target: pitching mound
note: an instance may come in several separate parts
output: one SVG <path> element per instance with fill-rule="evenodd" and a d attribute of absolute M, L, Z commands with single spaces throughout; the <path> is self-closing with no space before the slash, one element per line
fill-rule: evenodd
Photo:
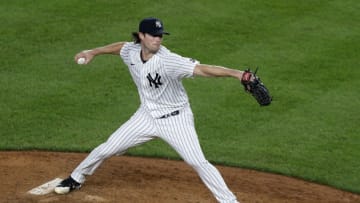
<path fill-rule="evenodd" d="M 52 193 L 44 195 L 34 195 L 27 193 L 32 189 L 57 178 L 66 178 L 76 165 L 85 158 L 87 154 L 77 153 L 31 152 L 0 152 L 0 202 L 20 202 L 38 202 L 42 203 L 67 202 L 146 202 L 162 202 L 166 203 L 177 202 L 215 202 L 215 200 L 193 170 L 183 162 L 179 161 L 122 156 L 109 158 L 96 172 L 93 176 L 89 176 L 82 189 L 66 195 L 59 195 Z M 283 176 L 236 168 L 217 166 L 228 185 L 241 202 L 262 202 L 269 203 L 274 202 L 278 203 L 285 202 L 327 202 L 360 202 L 360 195 L 337 190 L 329 187 Z"/>

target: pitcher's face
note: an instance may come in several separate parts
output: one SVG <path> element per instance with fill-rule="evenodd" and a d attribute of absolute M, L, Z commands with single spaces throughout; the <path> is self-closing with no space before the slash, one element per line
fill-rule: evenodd
<path fill-rule="evenodd" d="M 151 53 L 156 53 L 160 48 L 161 42 L 162 44 L 162 39 L 163 35 L 151 35 L 147 33 L 139 33 L 139 36 L 144 47 Z"/>

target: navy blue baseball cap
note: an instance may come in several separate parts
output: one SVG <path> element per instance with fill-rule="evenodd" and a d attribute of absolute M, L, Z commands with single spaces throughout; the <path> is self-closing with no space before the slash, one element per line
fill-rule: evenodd
<path fill-rule="evenodd" d="M 139 25 L 139 32 L 146 33 L 147 33 L 154 36 L 159 35 L 165 34 L 167 35 L 171 34 L 165 31 L 164 32 L 164 27 L 162 21 L 159 19 L 151 17 L 150 17 L 142 20 Z"/>

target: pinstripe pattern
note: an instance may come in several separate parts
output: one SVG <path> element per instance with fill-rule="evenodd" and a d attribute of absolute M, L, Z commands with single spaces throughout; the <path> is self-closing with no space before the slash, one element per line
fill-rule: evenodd
<path fill-rule="evenodd" d="M 192 77 L 195 62 L 188 59 L 172 53 L 164 47 L 161 47 L 157 54 L 152 57 L 148 62 L 143 63 L 140 58 L 140 46 L 132 43 L 126 43 L 122 49 L 120 54 L 124 61 L 128 66 L 133 79 L 138 89 L 141 101 L 141 105 L 134 115 L 110 136 L 107 141 L 96 148 L 79 165 L 71 174 L 72 178 L 82 184 L 85 180 L 85 176 L 93 174 L 104 160 L 114 155 L 121 155 L 128 149 L 146 142 L 156 137 L 160 138 L 169 144 L 184 160 L 188 164 L 193 167 L 201 179 L 219 202 L 237 202 L 235 195 L 229 190 L 219 172 L 205 157 L 202 151 L 194 125 L 193 115 L 190 107 L 187 95 L 180 79 L 188 77 Z M 167 114 L 176 110 L 180 112 L 178 115 L 171 116 L 163 119 L 158 119 L 163 115 Z M 152 84 L 149 78 L 157 78 L 156 84 Z"/>
<path fill-rule="evenodd" d="M 85 180 L 85 175 L 92 175 L 101 163 L 106 159 L 114 155 L 120 155 L 126 152 L 128 148 L 136 146 L 153 139 L 153 137 L 156 133 L 153 119 L 145 112 L 143 108 L 139 108 L 139 110 L 125 123 L 110 136 L 106 142 L 100 145 L 91 152 L 86 159 L 84 159 L 80 165 L 75 169 L 71 175 L 74 179 L 80 183 L 83 183 Z"/>
<path fill-rule="evenodd" d="M 210 163 L 206 159 L 201 149 L 194 125 L 193 116 L 190 107 L 185 107 L 187 108 L 182 109 L 179 115 L 170 117 L 166 119 L 160 119 L 156 120 L 157 131 L 160 138 L 161 138 L 165 141 L 183 158 L 185 162 L 192 166 L 197 173 L 205 184 L 214 195 L 219 202 L 236 202 L 236 198 L 226 185 L 223 179 L 217 169 Z"/>
<path fill-rule="evenodd" d="M 141 48 L 139 44 L 130 43 L 126 43 L 123 47 L 120 53 L 123 60 L 128 67 L 132 77 L 137 87 L 142 105 L 145 106 L 153 117 L 158 117 L 181 108 L 188 104 L 188 97 L 180 79 L 194 76 L 193 75 L 193 70 L 196 64 L 188 58 L 185 58 L 171 52 L 163 46 L 161 46 L 159 51 L 148 61 L 144 64 L 141 60 L 140 55 Z M 160 75 L 162 84 L 159 88 L 154 88 L 149 85 L 149 82 L 146 76 L 149 74 L 153 76 L 157 74 L 156 73 Z"/>

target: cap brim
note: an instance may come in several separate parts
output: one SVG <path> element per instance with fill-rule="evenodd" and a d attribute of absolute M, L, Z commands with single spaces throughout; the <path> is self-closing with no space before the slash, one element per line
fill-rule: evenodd
<path fill-rule="evenodd" d="M 158 30 L 160 31 L 154 33 L 150 33 L 148 34 L 155 35 L 159 35 L 164 34 L 162 35 L 166 34 L 164 35 L 169 35 L 171 34 L 167 32 L 162 30 Z"/>

